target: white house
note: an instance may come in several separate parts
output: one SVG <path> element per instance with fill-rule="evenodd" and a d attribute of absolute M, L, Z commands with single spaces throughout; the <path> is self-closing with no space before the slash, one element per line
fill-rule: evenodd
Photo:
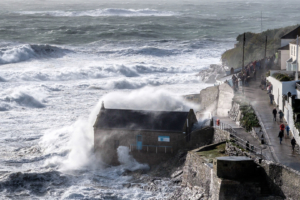
<path fill-rule="evenodd" d="M 292 71 L 272 70 L 270 70 L 270 76 L 266 79 L 272 84 L 273 88 L 272 93 L 274 95 L 274 99 L 275 103 L 279 106 L 277 107 L 284 112 L 284 117 L 290 128 L 298 144 L 300 144 L 300 139 L 299 132 L 296 128 L 294 124 L 294 120 L 293 115 L 294 115 L 292 105 L 292 96 L 296 95 L 296 98 L 300 99 L 300 88 L 299 81 L 284 81 L 282 82 L 271 76 L 277 73 L 293 74 L 296 72 Z M 297 89 L 299 86 L 299 90 Z"/>
<path fill-rule="evenodd" d="M 286 62 L 292 57 L 290 56 L 291 50 L 290 43 L 294 41 L 297 37 L 299 35 L 300 37 L 300 26 L 281 37 L 281 46 L 278 50 L 280 53 L 280 58 L 281 62 L 280 63 L 281 69 L 287 69 L 287 64 Z M 293 59 L 292 63 L 294 61 Z"/>
<path fill-rule="evenodd" d="M 283 47 L 287 45 L 298 37 L 296 36 L 299 35 L 300 37 L 300 26 L 298 26 L 298 27 L 288 33 L 281 37 L 281 47 Z"/>
<path fill-rule="evenodd" d="M 288 45 L 290 44 L 286 45 L 278 49 L 278 50 L 280 53 L 280 58 L 281 62 L 280 65 L 282 70 L 285 70 L 287 65 L 287 61 L 290 57 L 290 45 Z"/>
<path fill-rule="evenodd" d="M 281 110 L 284 110 L 284 106 L 283 108 L 284 102 L 283 102 L 284 100 L 283 95 L 287 95 L 290 91 L 291 95 L 297 95 L 296 89 L 296 83 L 300 81 L 288 81 L 282 82 L 271 76 L 276 73 L 281 73 L 283 72 L 288 74 L 292 74 L 295 72 L 289 71 L 291 72 L 286 71 L 276 70 L 270 70 L 270 76 L 266 79 L 272 84 L 273 88 L 272 93 L 274 96 L 274 102 L 279 106 L 277 107 Z"/>
<path fill-rule="evenodd" d="M 289 43 L 289 59 L 287 59 L 286 64 L 286 70 L 289 71 L 297 71 L 295 70 L 299 71 L 300 61 L 299 63 L 300 55 L 299 57 L 300 53 L 300 49 L 298 45 L 298 70 L 297 67 L 297 60 L 296 62 L 297 56 L 297 44 L 296 40 L 293 40 L 293 41 Z"/>

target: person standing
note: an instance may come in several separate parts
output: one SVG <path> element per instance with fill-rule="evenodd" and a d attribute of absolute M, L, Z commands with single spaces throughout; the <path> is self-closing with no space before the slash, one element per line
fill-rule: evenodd
<path fill-rule="evenodd" d="M 280 129 L 278 137 L 280 138 L 280 145 L 282 141 L 282 139 L 284 136 L 284 132 L 281 130 Z"/>
<path fill-rule="evenodd" d="M 284 115 L 284 114 L 280 109 L 279 114 L 280 121 L 281 123 Z"/>
<path fill-rule="evenodd" d="M 286 126 L 287 138 L 289 138 L 289 134 L 290 128 L 287 124 Z"/>
<path fill-rule="evenodd" d="M 282 122 L 280 125 L 280 130 L 284 132 L 285 126 Z"/>
<path fill-rule="evenodd" d="M 296 141 L 294 137 L 293 138 L 291 141 L 292 149 L 293 153 L 295 148 L 296 142 Z"/>
<path fill-rule="evenodd" d="M 274 107 L 273 112 L 273 116 L 274 116 L 273 120 L 276 121 L 276 117 L 277 113 L 276 107 Z"/>
<path fill-rule="evenodd" d="M 269 96 L 270 100 L 270 104 L 273 105 L 273 96 L 270 92 Z"/>

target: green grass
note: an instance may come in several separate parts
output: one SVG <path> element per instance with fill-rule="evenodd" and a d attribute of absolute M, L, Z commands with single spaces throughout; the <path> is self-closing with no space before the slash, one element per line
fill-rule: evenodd
<path fill-rule="evenodd" d="M 225 156 L 225 153 L 220 153 L 225 151 L 225 148 L 226 144 L 224 143 L 222 144 L 221 144 L 212 148 L 213 149 L 201 151 L 197 152 L 198 155 L 202 157 L 203 157 L 208 160 L 213 159 L 217 157 L 220 157 Z"/>

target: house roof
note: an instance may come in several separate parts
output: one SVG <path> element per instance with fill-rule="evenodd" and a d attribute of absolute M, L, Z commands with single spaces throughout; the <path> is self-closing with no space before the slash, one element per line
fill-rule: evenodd
<path fill-rule="evenodd" d="M 286 44 L 288 45 L 278 48 L 278 50 L 289 50 L 289 44 Z"/>
<path fill-rule="evenodd" d="M 285 62 L 293 62 L 293 60 L 294 59 L 290 58 Z"/>
<path fill-rule="evenodd" d="M 134 110 L 112 109 L 108 109 L 104 108 L 106 109 L 101 109 L 97 119 L 94 126 L 95 127 L 103 129 L 118 129 L 141 130 L 146 130 L 167 131 L 178 131 L 182 132 L 187 118 L 189 113 L 189 112 L 162 111 L 156 111 Z"/>
<path fill-rule="evenodd" d="M 300 36 L 300 26 L 298 26 L 298 27 L 288 33 L 281 37 L 281 39 L 293 39 L 297 38 L 297 34 L 298 35 Z"/>

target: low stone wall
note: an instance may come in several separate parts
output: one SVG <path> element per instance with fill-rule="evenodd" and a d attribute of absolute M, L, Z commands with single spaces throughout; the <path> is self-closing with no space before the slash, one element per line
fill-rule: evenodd
<path fill-rule="evenodd" d="M 229 140 L 230 139 L 230 135 L 229 132 L 216 128 L 214 128 L 214 136 L 212 144 L 213 143 L 217 143 L 225 140 Z"/>
<path fill-rule="evenodd" d="M 261 164 L 257 163 L 265 170 L 268 182 L 267 182 L 270 188 L 279 195 L 286 199 L 289 199 L 296 200 L 300 199 L 300 194 L 299 190 L 300 186 L 300 172 L 294 170 L 290 168 L 280 164 L 269 161 L 262 161 L 262 163 Z"/>
<path fill-rule="evenodd" d="M 221 182 L 214 172 L 211 164 L 209 164 L 199 156 L 197 155 L 196 151 L 192 151 L 187 154 L 185 165 L 183 169 L 182 182 L 182 186 L 192 188 L 196 186 L 200 187 L 204 189 L 205 196 L 212 200 L 218 200 L 219 198 L 219 194 L 220 184 Z"/>
<path fill-rule="evenodd" d="M 213 168 L 213 164 L 208 163 L 197 154 L 198 149 L 194 151 L 190 151 L 187 156 L 184 168 L 183 167 L 182 183 L 182 187 L 187 187 L 191 189 L 195 187 L 199 187 L 203 188 L 206 198 L 210 200 L 226 200 L 249 199 L 257 199 L 256 197 L 260 196 L 260 184 L 256 182 L 254 184 L 253 182 L 237 181 L 219 178 Z"/>

